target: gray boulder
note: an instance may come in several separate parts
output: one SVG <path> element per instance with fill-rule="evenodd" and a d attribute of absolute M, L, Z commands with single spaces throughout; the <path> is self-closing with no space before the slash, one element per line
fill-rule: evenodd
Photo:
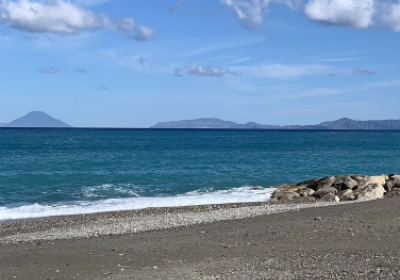
<path fill-rule="evenodd" d="M 385 197 L 390 198 L 395 197 L 399 197 L 400 195 L 400 188 L 394 188 L 390 191 L 388 191 L 386 195 L 385 196 Z"/>
<path fill-rule="evenodd" d="M 365 187 L 359 191 L 357 198 L 360 200 L 371 200 L 383 198 L 386 192 L 382 184 L 374 183 L 375 184 L 370 184 Z"/>
<path fill-rule="evenodd" d="M 305 189 L 301 189 L 297 192 L 301 195 L 300 196 L 304 197 L 308 197 L 313 195 L 316 192 L 312 189 L 308 188 L 303 188 Z"/>
<path fill-rule="evenodd" d="M 342 191 L 338 193 L 340 194 L 338 195 L 341 201 L 350 201 L 355 199 L 356 198 L 352 190 L 351 189 L 347 189 Z"/>
<path fill-rule="evenodd" d="M 320 199 L 328 194 L 333 194 L 335 196 L 338 192 L 338 190 L 336 188 L 332 187 L 324 187 L 326 188 L 322 188 L 318 190 L 314 193 L 314 196 Z"/>
<path fill-rule="evenodd" d="M 271 197 L 270 202 L 274 203 L 279 202 L 292 202 L 299 199 L 301 195 L 296 192 L 286 191 L 277 191 L 273 193 Z"/>
<path fill-rule="evenodd" d="M 318 198 L 318 201 L 333 202 L 338 202 L 340 201 L 339 197 L 332 193 L 326 193 L 322 195 L 321 194 Z"/>
<path fill-rule="evenodd" d="M 336 178 L 333 176 L 329 176 L 322 178 L 318 181 L 318 185 L 316 190 L 322 189 L 327 187 L 331 187 L 334 182 L 335 182 Z"/>
<path fill-rule="evenodd" d="M 369 176 L 361 175 L 351 175 L 350 177 L 357 182 L 357 188 L 361 188 L 361 187 L 365 186 L 368 180 Z"/>
<path fill-rule="evenodd" d="M 357 181 L 350 177 L 352 176 L 349 175 L 342 175 L 337 177 L 333 185 L 334 187 L 340 191 L 349 189 L 351 190 L 355 188 L 358 184 Z"/>
<path fill-rule="evenodd" d="M 386 182 L 385 189 L 389 192 L 394 188 L 400 188 L 400 176 L 396 175 L 396 176 L 389 177 L 388 181 Z"/>

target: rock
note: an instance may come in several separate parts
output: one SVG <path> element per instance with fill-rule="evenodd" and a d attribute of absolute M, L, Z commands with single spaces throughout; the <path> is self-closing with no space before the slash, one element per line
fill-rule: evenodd
<path fill-rule="evenodd" d="M 306 197 L 311 196 L 316 192 L 312 189 L 308 188 L 303 188 L 305 189 L 301 189 L 297 192 L 301 195 L 299 196 Z"/>
<path fill-rule="evenodd" d="M 299 202 L 304 203 L 314 203 L 316 202 L 316 198 L 312 196 L 308 196 L 306 197 L 301 197 L 299 201 Z"/>
<path fill-rule="evenodd" d="M 288 191 L 293 188 L 293 185 L 284 184 L 282 185 L 281 185 L 277 187 L 277 191 Z"/>
<path fill-rule="evenodd" d="M 297 186 L 298 187 L 301 189 L 305 188 L 309 188 L 315 190 L 313 191 L 317 190 L 318 186 L 318 182 L 322 179 L 320 178 L 316 178 L 318 179 L 314 179 L 298 183 Z"/>
<path fill-rule="evenodd" d="M 348 189 L 352 189 L 351 190 L 357 186 L 358 184 L 352 177 L 351 179 L 351 175 L 344 175 L 346 176 L 340 175 L 342 176 L 337 176 L 335 181 L 333 184 L 334 187 L 340 191 Z"/>
<path fill-rule="evenodd" d="M 318 201 L 333 202 L 338 202 L 340 201 L 339 197 L 332 193 L 326 193 L 324 194 L 320 196 L 319 195 Z"/>
<path fill-rule="evenodd" d="M 394 188 L 400 188 L 400 176 L 396 175 L 396 176 L 389 177 L 388 181 L 386 182 L 385 189 L 389 192 Z"/>
<path fill-rule="evenodd" d="M 335 195 L 339 192 L 338 191 L 336 188 L 332 187 L 324 187 L 326 188 L 322 188 L 318 190 L 314 193 L 314 196 L 318 198 L 322 198 L 324 196 L 329 193 Z"/>
<path fill-rule="evenodd" d="M 342 191 L 341 191 L 338 196 L 341 201 L 350 201 L 355 199 L 356 198 L 352 190 L 351 189 L 347 189 Z"/>
<path fill-rule="evenodd" d="M 316 191 L 323 188 L 330 187 L 331 187 L 333 183 L 334 183 L 336 178 L 333 176 L 329 176 L 325 177 L 319 180 L 318 183 L 317 189 L 315 189 Z"/>
<path fill-rule="evenodd" d="M 360 200 L 371 200 L 376 199 L 383 198 L 386 192 L 382 184 L 374 183 L 376 184 L 369 184 L 365 187 L 362 190 L 361 188 L 357 197 Z"/>
<path fill-rule="evenodd" d="M 365 185 L 365 186 L 374 184 L 379 184 L 383 186 L 385 185 L 386 181 L 386 176 L 384 175 L 381 175 L 377 176 L 370 176 L 367 181 Z M 359 186 L 359 188 L 363 188 L 364 186 Z"/>
<path fill-rule="evenodd" d="M 357 182 L 357 188 L 361 188 L 361 186 L 365 186 L 367 182 L 369 177 L 368 176 L 360 175 L 351 175 L 350 177 Z"/>
<path fill-rule="evenodd" d="M 289 202 L 300 198 L 300 194 L 296 193 L 298 192 L 280 191 L 276 191 L 272 194 L 270 202 Z"/>
<path fill-rule="evenodd" d="M 392 190 L 386 193 L 385 197 L 388 198 L 396 197 L 400 196 L 400 188 L 393 188 Z"/>

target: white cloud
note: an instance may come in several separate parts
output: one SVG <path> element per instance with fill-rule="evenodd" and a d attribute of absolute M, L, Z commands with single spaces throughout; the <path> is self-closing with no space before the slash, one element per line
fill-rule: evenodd
<path fill-rule="evenodd" d="M 241 76 L 242 74 L 232 70 L 228 69 L 225 70 L 218 66 L 206 66 L 206 67 L 198 65 L 191 63 L 185 65 L 186 71 L 188 75 L 206 77 L 204 76 L 211 77 L 222 77 L 226 75 L 227 74 L 235 76 Z M 181 76 L 181 73 L 182 69 L 177 67 L 176 67 L 174 71 L 174 75 L 177 76 Z"/>
<path fill-rule="evenodd" d="M 221 3 L 233 10 L 235 12 L 238 19 L 243 26 L 250 29 L 254 29 L 258 27 L 263 23 L 263 19 L 264 15 L 267 11 L 268 6 L 272 0 L 221 0 Z"/>
<path fill-rule="evenodd" d="M 203 67 L 198 65 L 192 64 L 188 64 L 186 65 L 187 73 L 190 75 L 196 76 L 221 77 L 225 75 L 225 72 L 219 67 L 213 67 L 209 66 L 207 67 Z"/>
<path fill-rule="evenodd" d="M 385 3 L 381 6 L 383 11 L 380 19 L 383 27 L 398 32 L 400 32 L 400 0 L 399 0 L 397 4 L 393 3 Z"/>
<path fill-rule="evenodd" d="M 136 31 L 134 37 L 135 40 L 140 41 L 148 41 L 152 40 L 152 38 L 154 30 L 150 28 L 142 26 L 139 26 Z"/>
<path fill-rule="evenodd" d="M 151 39 L 152 29 L 146 27 L 140 26 L 135 30 L 133 19 L 127 17 L 116 23 L 111 20 L 105 15 L 98 15 L 87 9 L 79 7 L 68 1 L 64 0 L 55 0 L 42 2 L 31 0 L 19 0 L 15 1 L 7 0 L 0 0 L 0 23 L 8 25 L 12 28 L 27 32 L 36 33 L 69 34 L 76 34 L 85 31 L 91 31 L 99 29 L 107 29 L 113 31 L 121 31 L 125 33 L 126 37 L 142 41 L 147 41 Z"/>
<path fill-rule="evenodd" d="M 91 11 L 79 8 L 68 2 L 60 1 L 56 1 L 44 3 L 27 0 L 20 0 L 16 2 L 6 0 L 1 3 L 2 12 L 1 12 L 0 16 L 3 21 L 8 21 L 12 27 L 23 31 L 43 33 L 52 33 L 69 34 L 77 32 L 81 30 L 96 29 L 101 27 L 101 23 L 97 20 L 95 15 Z"/>
<path fill-rule="evenodd" d="M 400 0 L 307 0 L 220 0 L 222 4 L 234 11 L 240 23 L 245 27 L 251 29 L 255 29 L 262 25 L 270 4 L 273 2 L 288 6 L 290 9 L 295 10 L 303 9 L 305 16 L 310 20 L 332 25 L 337 25 L 361 29 L 376 27 L 384 28 L 398 32 L 400 32 Z"/>
<path fill-rule="evenodd" d="M 124 18 L 126 19 L 122 19 L 118 24 L 117 23 L 118 29 L 128 32 L 132 32 L 134 29 L 134 22 L 132 18 Z"/>
<path fill-rule="evenodd" d="M 291 79 L 306 76 L 323 74 L 327 74 L 330 68 L 326 66 L 317 64 L 296 65 L 276 64 L 262 64 L 260 65 L 242 67 L 237 68 L 247 75 L 264 78 L 283 79 Z"/>
<path fill-rule="evenodd" d="M 310 20 L 323 22 L 323 23 L 347 26 L 359 29 L 363 28 L 367 28 L 373 25 L 373 18 L 375 11 L 374 0 L 311 0 L 306 5 L 304 10 L 305 14 Z"/>

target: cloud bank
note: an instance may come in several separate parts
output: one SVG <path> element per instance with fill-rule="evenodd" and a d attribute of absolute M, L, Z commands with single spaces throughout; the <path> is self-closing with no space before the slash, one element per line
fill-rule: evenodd
<path fill-rule="evenodd" d="M 372 27 L 389 29 L 396 32 L 400 32 L 400 0 L 386 0 L 382 1 L 374 0 L 221 0 L 221 4 L 234 11 L 238 20 L 243 27 L 254 30 L 261 26 L 264 21 L 264 15 L 268 12 L 268 8 L 271 3 L 275 3 L 285 5 L 292 9 L 302 9 L 303 13 L 309 20 L 326 24 L 343 26 L 358 29 L 363 29 Z"/>
<path fill-rule="evenodd" d="M 224 70 L 222 67 L 216 66 L 201 66 L 193 63 L 189 63 L 185 65 L 186 72 L 188 75 L 202 77 L 217 77 L 219 78 L 224 76 L 227 74 L 237 76 L 241 76 L 241 73 L 237 73 L 236 71 L 232 71 L 228 69 Z M 174 71 L 174 75 L 177 76 L 181 76 L 182 69 L 178 67 L 175 67 Z"/>
<path fill-rule="evenodd" d="M 272 0 L 253 0 L 249 1 L 243 0 L 221 0 L 221 3 L 234 11 L 239 21 L 245 28 L 254 29 L 260 26 L 263 22 L 263 17 L 267 10 L 268 6 Z"/>
<path fill-rule="evenodd" d="M 30 0 L 19 0 L 15 1 L 7 0 L 0 1 L 0 23 L 8 25 L 12 28 L 27 32 L 36 33 L 46 33 L 66 35 L 67 34 L 75 34 L 86 31 L 93 31 L 101 29 L 106 29 L 112 31 L 119 31 L 124 32 L 127 38 L 132 38 L 139 41 L 147 41 L 151 40 L 152 33 L 152 29 L 142 26 L 135 27 L 134 23 L 132 18 L 126 18 L 118 22 L 112 22 L 105 14 L 98 15 L 87 9 L 79 7 L 68 1 L 62 0 L 57 0 L 42 2 Z"/>
<path fill-rule="evenodd" d="M 375 10 L 374 0 L 310 0 L 305 6 L 304 13 L 308 19 L 325 23 L 346 26 L 350 26 L 358 29 L 367 28 L 373 25 L 373 17 Z"/>

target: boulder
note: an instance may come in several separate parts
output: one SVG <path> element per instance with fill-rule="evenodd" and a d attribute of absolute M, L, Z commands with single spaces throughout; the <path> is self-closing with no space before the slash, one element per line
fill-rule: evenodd
<path fill-rule="evenodd" d="M 305 189 L 301 189 L 297 192 L 301 195 L 300 196 L 304 197 L 308 197 L 313 195 L 316 192 L 312 189 L 308 188 L 303 188 Z"/>
<path fill-rule="evenodd" d="M 305 203 L 314 203 L 316 202 L 316 198 L 312 196 L 309 196 L 305 197 L 301 197 L 300 202 Z"/>
<path fill-rule="evenodd" d="M 399 197 L 400 195 L 400 188 L 393 188 L 392 190 L 386 193 L 385 197 L 389 198 L 394 197 Z"/>
<path fill-rule="evenodd" d="M 350 177 L 357 182 L 357 186 L 354 188 L 360 188 L 366 185 L 366 184 L 368 180 L 369 176 L 359 175 L 351 175 Z"/>
<path fill-rule="evenodd" d="M 382 184 L 375 183 L 373 184 L 369 184 L 365 187 L 362 189 L 360 189 L 357 198 L 360 200 L 370 200 L 383 198 L 386 192 Z"/>
<path fill-rule="evenodd" d="M 309 180 L 298 183 L 297 182 L 297 187 L 302 188 L 310 188 L 314 190 L 316 190 L 318 187 L 318 183 L 321 179 L 322 178 L 317 178 L 315 179 Z"/>
<path fill-rule="evenodd" d="M 298 192 L 280 191 L 275 191 L 272 195 L 270 201 L 273 202 L 290 202 L 296 200 L 297 200 L 300 198 L 300 194 L 296 193 Z"/>
<path fill-rule="evenodd" d="M 383 186 L 386 184 L 386 176 L 384 175 L 380 175 L 378 176 L 370 176 L 367 181 L 365 185 L 366 186 L 359 186 L 359 188 L 362 188 L 369 185 L 375 184 L 379 184 Z"/>
<path fill-rule="evenodd" d="M 334 194 L 330 192 L 329 193 L 325 193 L 321 195 L 318 197 L 318 201 L 333 202 L 338 202 L 340 201 L 339 197 Z"/>
<path fill-rule="evenodd" d="M 343 176 L 343 175 L 341 176 L 337 176 L 335 182 L 333 183 L 333 187 L 334 187 L 340 191 L 349 189 L 351 190 L 355 188 L 358 184 L 357 181 L 352 178 L 351 179 L 351 175 L 347 175 Z"/>
<path fill-rule="evenodd" d="M 386 183 L 385 188 L 389 193 L 393 188 L 400 188 L 400 176 L 396 175 L 398 176 L 394 176 L 390 177 L 389 178 Z"/>
<path fill-rule="evenodd" d="M 343 201 L 350 201 L 355 199 L 356 198 L 352 190 L 351 189 L 347 189 L 342 191 L 341 191 L 338 196 L 339 196 L 340 200 Z"/>
<path fill-rule="evenodd" d="M 320 199 L 328 194 L 333 194 L 335 196 L 338 192 L 338 190 L 336 188 L 332 187 L 324 187 L 326 188 L 322 188 L 316 191 L 314 194 L 315 197 Z"/>
<path fill-rule="evenodd" d="M 331 187 L 334 182 L 335 182 L 336 178 L 333 176 L 329 176 L 322 178 L 316 183 L 318 183 L 316 191 L 323 188 L 330 187 Z"/>

